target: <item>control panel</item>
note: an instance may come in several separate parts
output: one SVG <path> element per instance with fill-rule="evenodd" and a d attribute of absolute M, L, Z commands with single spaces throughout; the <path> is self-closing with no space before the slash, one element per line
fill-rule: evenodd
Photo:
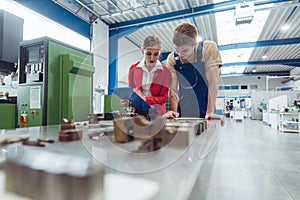
<path fill-rule="evenodd" d="M 43 81 L 44 68 L 45 64 L 45 48 L 44 43 L 39 43 L 34 45 L 28 46 L 22 46 L 20 50 L 21 57 L 20 58 L 20 66 L 19 70 L 20 70 L 19 84 L 39 82 Z"/>
<path fill-rule="evenodd" d="M 25 128 L 26 127 L 38 126 L 42 125 L 42 117 L 43 112 L 42 107 L 42 93 L 43 87 L 42 83 L 38 83 L 40 84 L 33 84 L 35 85 L 29 84 L 21 85 L 19 86 L 18 103 L 18 121 L 19 127 Z"/>
<path fill-rule="evenodd" d="M 44 41 L 40 41 L 21 45 L 20 47 L 19 64 L 19 80 L 18 103 L 18 123 L 19 127 L 25 128 L 23 127 L 39 126 L 43 124 L 43 114 L 45 114 L 43 111 L 43 103 L 45 79 L 45 73 L 47 69 L 46 64 L 46 46 Z"/>

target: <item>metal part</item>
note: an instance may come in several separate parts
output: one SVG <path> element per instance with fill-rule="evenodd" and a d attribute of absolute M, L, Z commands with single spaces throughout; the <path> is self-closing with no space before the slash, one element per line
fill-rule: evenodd
<path fill-rule="evenodd" d="M 32 146 L 43 147 L 46 145 L 44 144 L 39 141 L 37 141 L 25 140 L 25 142 L 24 140 L 22 144 L 25 145 Z"/>
<path fill-rule="evenodd" d="M 40 142 L 50 143 L 54 143 L 55 141 L 53 139 L 47 138 L 38 138 L 37 141 Z"/>
<path fill-rule="evenodd" d="M 147 120 L 141 116 L 135 116 L 137 117 L 114 119 L 114 143 L 124 143 L 136 141 L 141 141 L 141 144 L 137 152 L 149 152 L 158 150 L 163 147 L 169 145 L 173 146 L 176 148 L 185 148 L 191 145 L 196 136 L 204 132 L 207 128 L 207 121 L 203 119 L 197 118 L 198 119 L 187 118 L 168 120 L 162 117 L 158 117 L 151 122 Z"/>
<path fill-rule="evenodd" d="M 71 141 L 80 140 L 82 137 L 82 130 L 71 129 L 69 130 L 64 130 L 59 132 L 59 141 Z"/>
<path fill-rule="evenodd" d="M 126 142 L 136 140 L 148 140 L 157 137 L 157 135 L 162 134 L 162 133 L 166 119 L 162 117 L 158 117 L 152 121 L 148 121 L 145 117 L 141 116 L 136 116 L 134 117 L 122 118 L 114 120 L 114 131 L 115 137 L 114 141 L 118 143 Z"/>
<path fill-rule="evenodd" d="M 98 118 L 97 114 L 91 113 L 93 114 L 89 114 L 88 117 L 88 123 L 91 124 L 97 124 L 98 122 Z"/>
<path fill-rule="evenodd" d="M 84 199 L 89 200 L 95 199 L 103 200 L 103 188 L 104 174 L 103 165 L 95 164 L 91 159 L 82 157 L 75 156 L 71 154 L 47 151 L 45 146 L 42 151 L 35 148 L 35 150 L 31 150 L 25 149 L 24 152 L 20 152 L 15 158 L 8 158 L 4 165 L 4 169 L 6 176 L 5 188 L 7 191 L 14 192 L 24 197 L 28 197 L 31 199 L 67 199 L 80 200 Z M 28 182 L 30 179 L 30 185 Z"/>
<path fill-rule="evenodd" d="M 76 130 L 76 127 L 74 123 L 74 119 L 71 119 L 69 122 L 67 119 L 63 119 L 63 121 L 61 125 L 61 131 L 59 133 L 59 141 L 71 141 L 80 140 L 82 137 L 82 130 Z"/>
<path fill-rule="evenodd" d="M 28 140 L 30 136 L 29 134 L 23 134 L 21 135 L 0 135 L 0 145 L 3 144 L 7 144 L 23 141 Z"/>

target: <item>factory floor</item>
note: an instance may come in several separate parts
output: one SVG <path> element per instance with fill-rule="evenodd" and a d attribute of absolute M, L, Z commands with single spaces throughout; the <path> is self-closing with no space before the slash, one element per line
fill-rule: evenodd
<path fill-rule="evenodd" d="M 206 200 L 295 200 L 300 199 L 300 137 L 298 133 L 282 133 L 262 123 L 262 121 L 246 119 L 242 122 L 236 122 L 232 119 L 226 117 L 226 123 L 223 129 L 222 135 L 219 141 L 218 149 L 216 154 L 212 177 L 212 181 L 207 192 L 208 194 Z"/>

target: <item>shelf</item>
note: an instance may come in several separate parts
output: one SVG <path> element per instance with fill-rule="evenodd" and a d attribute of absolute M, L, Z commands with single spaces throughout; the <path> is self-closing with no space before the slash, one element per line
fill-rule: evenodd
<path fill-rule="evenodd" d="M 289 114 L 293 115 L 297 114 L 296 115 L 300 114 L 300 112 L 284 112 L 279 114 L 289 115 Z"/>
<path fill-rule="evenodd" d="M 298 134 L 299 130 L 295 129 L 282 128 L 284 129 L 279 129 L 280 131 L 287 132 L 297 132 Z"/>
<path fill-rule="evenodd" d="M 285 112 L 283 113 L 279 113 L 279 131 L 282 132 L 294 132 L 299 133 L 300 131 L 300 113 L 293 113 Z M 285 124 L 292 125 L 290 126 L 286 126 Z M 294 128 L 289 128 L 289 127 L 293 127 Z"/>

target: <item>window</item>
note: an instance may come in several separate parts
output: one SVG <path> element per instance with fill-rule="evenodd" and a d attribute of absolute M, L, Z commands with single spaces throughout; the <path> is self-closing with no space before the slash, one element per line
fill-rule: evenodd
<path fill-rule="evenodd" d="M 239 88 L 239 86 L 237 85 L 232 85 L 231 88 L 231 90 L 238 90 Z"/>
<path fill-rule="evenodd" d="M 239 88 L 239 86 L 237 85 L 223 85 L 225 86 L 220 86 L 218 87 L 220 91 L 221 90 L 238 90 Z"/>
<path fill-rule="evenodd" d="M 246 89 L 248 89 L 248 86 L 246 85 L 241 85 L 241 90 Z"/>
<path fill-rule="evenodd" d="M 259 87 L 256 85 L 250 85 L 250 89 L 257 89 Z"/>
<path fill-rule="evenodd" d="M 45 36 L 55 39 L 76 47 L 85 50 L 90 51 L 90 42 L 89 38 L 87 38 L 49 19 L 27 8 L 22 5 L 10 0 L 5 0 L 0 3 L 0 9 L 5 10 L 23 19 L 24 19 L 23 40 L 28 40 Z"/>
<path fill-rule="evenodd" d="M 223 88 L 223 90 L 230 90 L 230 87 L 232 86 L 228 85 L 224 85 Z"/>

